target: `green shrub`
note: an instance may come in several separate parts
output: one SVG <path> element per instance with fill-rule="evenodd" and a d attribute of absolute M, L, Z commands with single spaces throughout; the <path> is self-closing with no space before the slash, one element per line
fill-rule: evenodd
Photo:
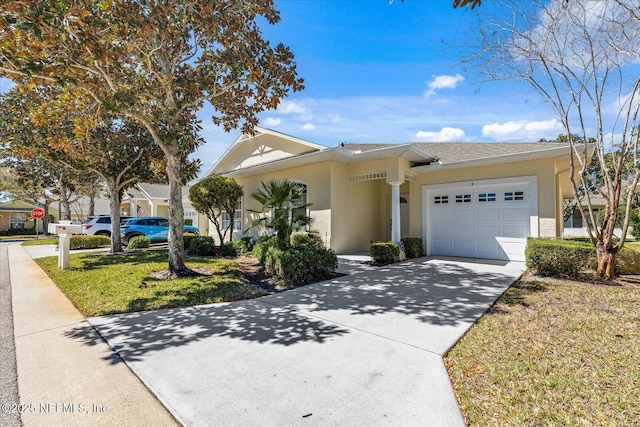
<path fill-rule="evenodd" d="M 184 234 L 183 236 L 183 240 L 184 248 L 188 250 L 190 246 L 192 240 L 198 237 L 200 237 L 199 236 L 191 234 Z"/>
<path fill-rule="evenodd" d="M 297 233 L 292 235 L 290 241 L 292 246 L 296 247 L 309 246 L 320 247 L 324 247 L 324 243 L 319 235 L 314 233 Z"/>
<path fill-rule="evenodd" d="M 148 237 L 144 236 L 135 236 L 131 238 L 130 238 L 127 245 L 127 249 L 135 249 L 148 248 L 150 244 L 150 241 Z"/>
<path fill-rule="evenodd" d="M 76 234 L 71 236 L 70 241 L 70 249 L 91 249 L 109 246 L 111 242 L 110 238 L 105 236 L 89 235 L 80 234 Z"/>
<path fill-rule="evenodd" d="M 595 249 L 592 244 L 575 240 L 568 240 L 536 238 L 528 238 L 527 247 L 525 253 L 527 267 L 531 269 L 537 274 L 544 277 L 565 277 L 574 278 L 578 276 L 581 270 L 590 266 L 595 256 Z"/>
<path fill-rule="evenodd" d="M 216 255 L 217 250 L 215 242 L 212 236 L 193 236 L 193 238 L 189 240 L 189 247 L 188 247 L 190 255 L 201 256 L 211 256 Z"/>
<path fill-rule="evenodd" d="M 268 251 L 271 247 L 275 247 L 280 248 L 281 244 L 278 239 L 274 236 L 268 237 L 265 236 L 258 239 L 253 248 L 253 253 L 258 259 L 260 263 L 264 266 L 266 259 L 266 255 Z"/>
<path fill-rule="evenodd" d="M 423 246 L 423 240 L 420 238 L 403 238 L 402 241 L 405 247 L 405 253 L 408 258 L 415 258 L 420 257 L 424 255 Z"/>
<path fill-rule="evenodd" d="M 640 275 L 640 252 L 625 246 L 617 253 L 615 261 L 615 273 L 619 274 Z M 594 265 L 596 262 L 594 259 Z"/>
<path fill-rule="evenodd" d="M 382 265 L 389 264 L 395 262 L 399 259 L 400 250 L 398 245 L 392 242 L 379 242 L 371 244 L 369 249 L 370 255 L 373 260 L 374 264 Z"/>
<path fill-rule="evenodd" d="M 18 228 L 12 228 L 0 230 L 0 236 L 4 236 L 25 235 L 35 235 L 35 227 L 30 227 L 32 228 L 26 228 L 22 229 Z"/>
<path fill-rule="evenodd" d="M 253 248 L 252 239 L 249 237 L 242 237 L 244 238 L 233 240 L 227 245 L 232 253 L 232 255 L 239 256 L 247 255 L 252 252 Z"/>
<path fill-rule="evenodd" d="M 303 233 L 293 235 L 291 239 L 291 246 L 285 249 L 274 244 L 268 246 L 264 255 L 265 260 L 263 264 L 267 273 L 280 279 L 283 284 L 289 287 L 297 285 L 301 285 L 328 278 L 337 269 L 337 257 L 333 250 L 325 248 L 320 237 L 312 234 Z"/>
<path fill-rule="evenodd" d="M 630 217 L 629 232 L 636 240 L 640 240 L 640 208 L 637 208 L 631 211 Z"/>
<path fill-rule="evenodd" d="M 536 238 L 529 238 L 526 251 L 526 265 L 538 275 L 546 277 L 561 277 L 576 278 L 583 269 L 597 269 L 597 257 L 595 248 L 589 239 L 573 238 L 564 240 L 558 239 Z M 640 253 L 627 247 L 623 247 L 616 255 L 615 262 L 615 274 L 640 274 Z"/>

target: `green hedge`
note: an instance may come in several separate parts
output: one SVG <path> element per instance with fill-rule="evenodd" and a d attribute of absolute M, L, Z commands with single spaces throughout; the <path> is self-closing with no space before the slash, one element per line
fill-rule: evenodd
<path fill-rule="evenodd" d="M 373 260 L 374 264 L 382 265 L 389 264 L 395 262 L 399 259 L 400 250 L 398 245 L 392 242 L 379 242 L 371 244 L 369 249 L 370 255 Z"/>
<path fill-rule="evenodd" d="M 188 240 L 189 244 L 188 249 L 190 255 L 201 256 L 212 256 L 217 254 L 217 248 L 214 239 L 210 236 L 194 236 Z"/>
<path fill-rule="evenodd" d="M 405 253 L 407 258 L 416 258 L 420 257 L 424 255 L 423 246 L 423 240 L 420 238 L 412 238 L 403 238 L 402 241 L 405 247 Z"/>
<path fill-rule="evenodd" d="M 596 270 L 597 266 L 597 259 L 595 247 L 590 241 L 581 239 L 566 239 L 529 238 L 525 254 L 527 267 L 531 269 L 538 275 L 548 277 L 563 277 L 574 278 L 578 276 L 580 272 L 586 269 Z M 615 269 L 616 274 L 640 274 L 640 253 L 624 246 L 616 256 Z"/>
<path fill-rule="evenodd" d="M 280 280 L 284 285 L 289 287 L 306 284 L 328 278 L 337 269 L 337 257 L 334 251 L 324 247 L 321 238 L 313 234 L 302 233 L 291 236 L 291 247 L 283 248 L 278 245 L 274 238 L 267 239 L 257 242 L 254 248 L 254 254 L 264 259 L 263 265 L 266 272 Z"/>
<path fill-rule="evenodd" d="M 70 241 L 70 249 L 91 249 L 109 246 L 111 242 L 110 238 L 105 236 L 89 235 L 80 234 L 76 234 L 71 236 Z"/>
<path fill-rule="evenodd" d="M 150 240 L 149 238 L 145 236 L 139 235 L 140 236 L 135 236 L 129 239 L 127 246 L 127 249 L 135 249 L 148 248 L 150 245 Z"/>

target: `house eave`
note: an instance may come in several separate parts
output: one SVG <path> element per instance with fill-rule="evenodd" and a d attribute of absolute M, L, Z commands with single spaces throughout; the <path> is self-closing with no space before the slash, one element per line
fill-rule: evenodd
<path fill-rule="evenodd" d="M 444 163 L 434 163 L 427 165 L 412 167 L 411 171 L 415 173 L 428 173 L 461 168 L 476 167 L 532 160 L 557 157 L 569 154 L 571 150 L 569 146 L 563 146 L 561 147 L 554 147 L 539 151 L 533 151 L 522 153 L 511 154 L 464 161 Z M 594 147 L 590 147 L 587 148 L 591 151 Z"/>

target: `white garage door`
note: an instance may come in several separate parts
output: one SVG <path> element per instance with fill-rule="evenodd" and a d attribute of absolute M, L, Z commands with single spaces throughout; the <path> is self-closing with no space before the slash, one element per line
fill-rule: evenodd
<path fill-rule="evenodd" d="M 512 183 L 498 184 L 494 182 L 488 185 L 481 184 L 454 186 L 450 185 L 433 188 L 425 192 L 428 250 L 429 254 L 440 255 L 523 261 L 527 237 L 531 235 L 531 205 L 537 204 L 537 196 L 531 192 L 529 183 Z"/>

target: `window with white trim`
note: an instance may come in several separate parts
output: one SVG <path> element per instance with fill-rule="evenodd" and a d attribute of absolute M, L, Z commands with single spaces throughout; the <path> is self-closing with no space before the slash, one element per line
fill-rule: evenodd
<path fill-rule="evenodd" d="M 233 219 L 233 227 L 232 232 L 237 233 L 242 233 L 242 228 L 243 224 L 242 217 L 243 219 L 242 212 L 242 198 L 237 200 L 235 207 Z M 226 230 L 229 227 L 231 219 L 227 212 L 223 212 L 221 216 L 221 222 L 222 230 Z"/>
<path fill-rule="evenodd" d="M 10 229 L 26 229 L 26 218 L 27 218 L 25 213 L 13 213 L 11 214 L 10 215 Z"/>
<path fill-rule="evenodd" d="M 297 217 L 301 215 L 308 216 L 308 185 L 303 182 L 295 181 L 294 185 L 297 189 L 301 190 L 303 194 L 302 200 L 299 205 L 292 208 L 291 213 L 292 217 Z M 308 225 L 307 227 L 306 227 L 308 232 Z"/>

